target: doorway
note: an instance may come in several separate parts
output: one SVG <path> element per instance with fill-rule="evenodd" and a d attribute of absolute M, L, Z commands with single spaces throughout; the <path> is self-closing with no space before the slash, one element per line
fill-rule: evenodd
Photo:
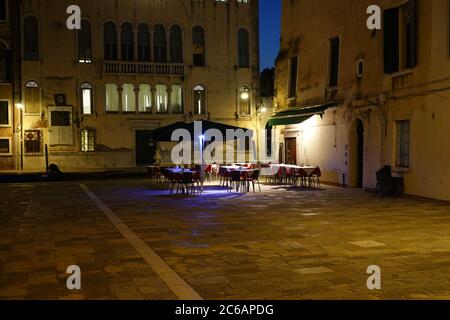
<path fill-rule="evenodd" d="M 154 164 L 154 157 L 156 153 L 156 147 L 157 147 L 156 143 L 153 139 L 153 130 L 136 130 L 136 166 L 142 166 Z"/>
<path fill-rule="evenodd" d="M 286 138 L 285 141 L 286 148 L 285 155 L 285 160 L 286 164 L 291 164 L 296 165 L 297 163 L 297 139 L 295 138 Z"/>

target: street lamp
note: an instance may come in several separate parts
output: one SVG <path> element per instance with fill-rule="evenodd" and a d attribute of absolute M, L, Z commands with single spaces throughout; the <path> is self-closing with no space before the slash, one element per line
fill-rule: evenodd
<path fill-rule="evenodd" d="M 23 170 L 23 129 L 23 115 L 24 105 L 21 103 L 16 103 L 15 105 L 18 110 L 19 110 L 20 114 L 20 155 L 20 169 Z"/>

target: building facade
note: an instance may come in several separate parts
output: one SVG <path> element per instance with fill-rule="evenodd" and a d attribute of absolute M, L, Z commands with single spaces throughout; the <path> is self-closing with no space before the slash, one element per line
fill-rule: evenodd
<path fill-rule="evenodd" d="M 256 106 L 259 102 L 259 53 L 258 0 L 203 1 L 179 0 L 106 0 L 96 1 L 80 0 L 75 3 L 81 8 L 81 30 L 69 30 L 65 22 L 69 16 L 65 11 L 74 1 L 48 0 L 27 1 L 20 0 L 21 81 L 23 113 L 23 169 L 28 170 L 46 170 L 45 150 L 47 146 L 49 162 L 57 164 L 63 171 L 77 171 L 135 167 L 153 163 L 156 145 L 150 143 L 152 130 L 174 123 L 207 120 L 250 129 L 256 127 Z M 170 150 L 162 150 L 164 160 L 170 158 Z M 18 167 L 19 152 L 13 152 Z"/>
<path fill-rule="evenodd" d="M 17 151 L 16 134 L 20 129 L 16 125 L 17 118 L 14 111 L 14 102 L 20 95 L 20 87 L 18 70 L 18 66 L 20 61 L 17 54 L 19 45 L 18 40 L 14 35 L 13 30 L 17 30 L 18 26 L 18 7 L 16 3 L 4 0 L 0 2 L 0 168 L 9 169 L 15 169 L 16 161 L 15 155 Z"/>
<path fill-rule="evenodd" d="M 346 186 L 373 189 L 376 185 L 376 171 L 386 165 L 392 166 L 394 175 L 404 177 L 406 194 L 445 200 L 450 200 L 450 147 L 448 123 L 450 119 L 450 101 L 449 0 L 418 1 L 386 0 L 376 1 L 382 10 L 382 30 L 370 30 L 366 27 L 367 9 L 374 2 L 369 0 L 347 1 L 290 1 L 283 1 L 281 49 L 276 62 L 276 111 L 269 122 L 280 131 L 282 161 L 308 165 L 320 165 L 324 181 Z"/>

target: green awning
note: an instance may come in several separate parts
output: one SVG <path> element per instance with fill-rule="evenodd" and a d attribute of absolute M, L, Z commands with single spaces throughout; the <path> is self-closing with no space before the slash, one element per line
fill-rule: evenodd
<path fill-rule="evenodd" d="M 269 119 L 268 125 L 271 126 L 287 125 L 298 124 L 302 123 L 307 120 L 316 115 L 323 115 L 328 108 L 334 107 L 338 104 L 334 103 L 330 103 L 328 104 L 320 105 L 304 107 L 294 108 L 276 113 Z"/>

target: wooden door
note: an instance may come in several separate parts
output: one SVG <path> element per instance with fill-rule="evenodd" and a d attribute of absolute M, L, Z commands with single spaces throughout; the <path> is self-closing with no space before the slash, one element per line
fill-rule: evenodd
<path fill-rule="evenodd" d="M 286 164 L 291 164 L 296 165 L 297 163 L 297 139 L 295 138 L 286 138 L 285 140 L 286 150 L 285 159 Z"/>

